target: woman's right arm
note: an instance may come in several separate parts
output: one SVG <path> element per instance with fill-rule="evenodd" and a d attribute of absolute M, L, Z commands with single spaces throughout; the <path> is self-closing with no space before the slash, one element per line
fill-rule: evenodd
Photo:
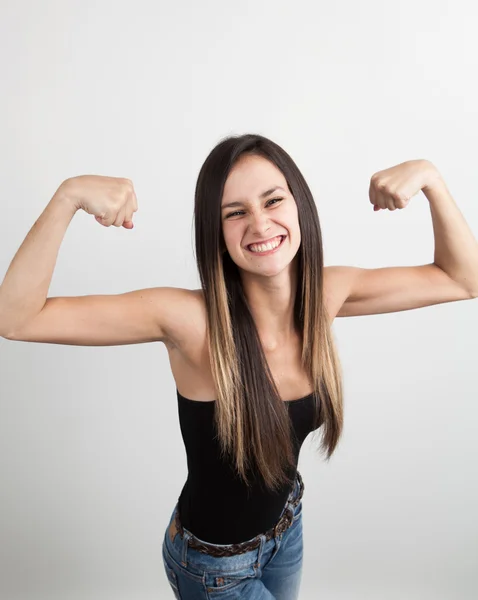
<path fill-rule="evenodd" d="M 58 344 L 102 346 L 140 343 L 152 341 L 174 342 L 177 334 L 181 335 L 185 314 L 189 314 L 191 303 L 196 298 L 191 290 L 169 287 L 148 288 L 115 295 L 96 295 L 69 297 L 47 297 L 60 246 L 70 222 L 78 209 L 82 208 L 106 226 L 114 225 L 132 229 L 132 214 L 137 210 L 136 197 L 130 180 L 97 176 L 80 176 L 72 186 L 66 181 L 60 186 L 40 217 L 33 226 L 13 259 L 0 287 L 0 336 L 10 340 Z"/>

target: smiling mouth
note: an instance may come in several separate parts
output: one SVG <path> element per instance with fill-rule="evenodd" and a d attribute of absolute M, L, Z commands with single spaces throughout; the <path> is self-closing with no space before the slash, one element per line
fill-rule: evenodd
<path fill-rule="evenodd" d="M 286 235 L 282 235 L 280 236 L 276 236 L 281 238 L 279 244 L 274 248 L 268 250 L 260 251 L 254 251 L 249 247 L 256 244 L 251 244 L 246 246 L 247 250 L 252 253 L 258 255 L 268 254 L 277 250 L 280 248 L 283 242 L 286 237 Z"/>

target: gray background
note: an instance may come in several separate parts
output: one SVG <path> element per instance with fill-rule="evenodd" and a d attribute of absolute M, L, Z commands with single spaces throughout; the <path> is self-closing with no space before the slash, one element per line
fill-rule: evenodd
<path fill-rule="evenodd" d="M 199 287 L 193 251 L 192 211 L 196 174 L 211 148 L 228 133 L 260 132 L 282 145 L 295 159 L 313 191 L 323 227 L 326 263 L 371 267 L 423 264 L 433 261 L 433 233 L 427 199 L 420 192 L 405 210 L 374 212 L 367 194 L 372 174 L 409 159 L 426 158 L 437 166 L 476 236 L 478 230 L 476 144 L 478 129 L 478 51 L 476 3 L 459 1 L 343 2 L 227 1 L 177 2 L 98 0 L 25 2 L 0 2 L 0 60 L 1 202 L 0 273 L 2 278 L 23 239 L 64 178 L 87 173 L 132 178 L 139 202 L 134 230 L 103 227 L 82 211 L 75 216 L 62 244 L 49 296 L 114 294 L 150 286 Z M 298 463 L 305 482 L 303 599 L 352 600 L 469 600 L 478 598 L 477 339 L 478 303 L 458 302 L 401 313 L 336 320 L 334 329 L 344 370 L 346 424 L 340 445 L 329 465 L 317 453 L 319 438 L 307 437 Z M 165 528 L 186 477 L 186 458 L 179 428 L 174 382 L 162 343 L 103 348 L 32 344 L 0 340 L 0 600 L 149 600 L 172 596 L 162 567 L 161 548 Z"/>

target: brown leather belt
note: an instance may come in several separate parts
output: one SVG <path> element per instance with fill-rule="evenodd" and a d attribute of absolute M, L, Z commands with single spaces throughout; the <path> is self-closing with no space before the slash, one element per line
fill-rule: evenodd
<path fill-rule="evenodd" d="M 259 535 L 248 541 L 219 547 L 215 545 L 199 541 L 194 535 L 188 539 L 188 546 L 203 553 L 213 556 L 230 556 L 244 553 L 259 547 L 261 540 Z M 304 486 L 302 478 L 297 470 L 297 478 L 299 485 L 299 493 L 296 499 L 287 506 L 285 512 L 274 527 L 270 529 L 264 534 L 267 541 L 279 535 L 288 529 L 292 525 L 294 510 L 302 498 L 304 490 Z M 181 540 L 184 536 L 184 530 L 180 521 L 177 509 L 169 527 L 168 533 L 172 543 L 176 534 L 179 533 Z"/>

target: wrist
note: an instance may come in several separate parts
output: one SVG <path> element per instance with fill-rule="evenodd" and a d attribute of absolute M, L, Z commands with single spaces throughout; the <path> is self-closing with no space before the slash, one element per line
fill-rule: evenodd
<path fill-rule="evenodd" d="M 425 182 L 422 188 L 423 193 L 426 195 L 439 189 L 443 189 L 445 183 L 440 173 L 436 167 L 428 160 L 424 161 L 425 175 Z"/>
<path fill-rule="evenodd" d="M 69 208 L 74 214 L 81 208 L 78 204 L 78 202 L 73 190 L 71 179 L 67 179 L 61 183 L 54 195 L 53 200 L 69 207 Z"/>

